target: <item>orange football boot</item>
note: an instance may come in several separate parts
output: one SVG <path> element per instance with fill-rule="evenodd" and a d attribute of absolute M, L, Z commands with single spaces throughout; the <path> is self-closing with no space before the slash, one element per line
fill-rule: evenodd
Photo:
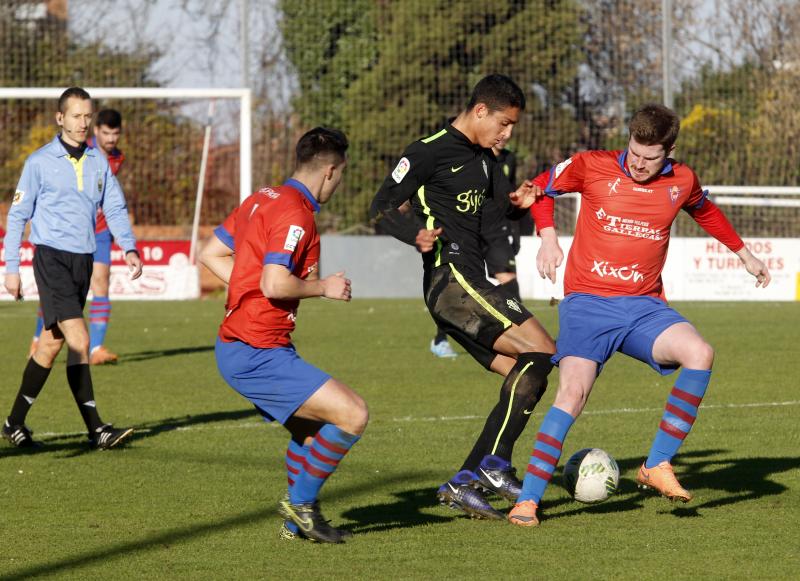
<path fill-rule="evenodd" d="M 117 363 L 118 357 L 117 355 L 109 351 L 102 345 L 95 348 L 90 355 L 90 365 L 100 365 Z"/>
<path fill-rule="evenodd" d="M 528 527 L 539 526 L 539 521 L 536 514 L 538 506 L 533 500 L 527 500 L 516 504 L 511 510 L 507 517 L 510 523 L 519 526 Z"/>
<path fill-rule="evenodd" d="M 649 488 L 656 491 L 671 501 L 678 500 L 685 503 L 690 501 L 693 497 L 691 493 L 682 487 L 675 476 L 671 465 L 668 461 L 664 461 L 652 468 L 646 468 L 644 462 L 640 468 L 636 479 L 641 488 Z"/>

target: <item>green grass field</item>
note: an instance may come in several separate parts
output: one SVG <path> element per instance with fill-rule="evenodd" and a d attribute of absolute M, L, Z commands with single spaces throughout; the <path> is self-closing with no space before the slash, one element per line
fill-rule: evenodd
<path fill-rule="evenodd" d="M 433 328 L 420 300 L 332 302 L 306 301 L 300 312 L 295 343 L 305 358 L 350 384 L 367 399 L 372 417 L 364 437 L 325 487 L 321 497 L 327 517 L 357 534 L 346 546 L 279 541 L 276 503 L 286 488 L 283 458 L 287 437 L 281 426 L 266 425 L 217 374 L 212 345 L 223 307 L 219 300 L 181 303 L 116 303 L 107 344 L 121 355 L 120 365 L 94 370 L 96 396 L 104 420 L 139 428 L 138 437 L 125 449 L 90 453 L 60 360 L 27 420 L 46 447 L 30 454 L 0 443 L 0 578 L 220 579 L 505 578 L 542 579 L 796 579 L 800 573 L 800 399 L 798 395 L 800 303 L 685 303 L 676 305 L 717 349 L 715 372 L 696 425 L 675 465 L 678 477 L 696 496 L 691 504 L 678 506 L 640 492 L 634 485 L 635 472 L 648 450 L 672 382 L 620 354 L 608 364 L 583 415 L 566 440 L 563 460 L 581 447 L 601 447 L 617 458 L 622 472 L 619 495 L 592 507 L 573 502 L 560 485 L 560 468 L 543 501 L 542 526 L 522 530 L 502 522 L 472 521 L 436 504 L 434 490 L 458 468 L 494 402 L 500 381 L 464 355 L 455 360 L 437 360 L 427 351 Z M 18 387 L 34 322 L 34 304 L 0 304 L 0 347 L 3 375 L 0 409 L 5 416 Z M 554 397 L 557 372 L 515 451 L 515 464 L 523 472 L 537 427 Z M 556 332 L 556 309 L 540 303 L 531 305 L 548 329 Z"/>

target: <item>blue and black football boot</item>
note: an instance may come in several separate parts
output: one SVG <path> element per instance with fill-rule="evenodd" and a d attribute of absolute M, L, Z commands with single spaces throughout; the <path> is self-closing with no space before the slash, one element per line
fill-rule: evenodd
<path fill-rule="evenodd" d="M 440 503 L 453 509 L 462 511 L 472 518 L 496 520 L 504 520 L 505 516 L 490 505 L 480 491 L 476 489 L 477 477 L 472 471 L 462 470 L 438 489 L 437 496 Z"/>
<path fill-rule="evenodd" d="M 512 467 L 510 462 L 494 455 L 488 455 L 483 458 L 477 471 L 478 487 L 487 492 L 494 493 L 515 504 L 522 490 L 522 483 L 516 476 L 516 469 Z"/>

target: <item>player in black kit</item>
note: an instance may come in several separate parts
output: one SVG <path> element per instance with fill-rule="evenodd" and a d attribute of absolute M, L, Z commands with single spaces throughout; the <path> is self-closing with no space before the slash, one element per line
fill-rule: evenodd
<path fill-rule="evenodd" d="M 497 162 L 491 147 L 507 141 L 526 103 L 523 92 L 509 77 L 495 74 L 487 76 L 475 86 L 466 109 L 441 130 L 408 146 L 392 173 L 385 180 L 372 203 L 371 214 L 383 229 L 402 241 L 416 246 L 423 256 L 424 274 L 424 299 L 435 322 L 486 368 L 505 377 L 497 403 L 490 413 L 480 436 L 457 474 L 438 489 L 439 501 L 479 518 L 501 519 L 505 517 L 487 502 L 480 489 L 494 492 L 514 503 L 522 487 L 511 464 L 512 447 L 524 429 L 531 412 L 545 390 L 555 344 L 547 332 L 504 285 L 494 286 L 485 276 L 481 237 L 484 210 L 491 197 L 496 199 L 509 217 L 518 219 L 534 201 L 534 185 L 528 181 L 513 192 L 508 179 L 494 169 Z M 414 220 L 406 220 L 398 208 L 411 199 Z"/>

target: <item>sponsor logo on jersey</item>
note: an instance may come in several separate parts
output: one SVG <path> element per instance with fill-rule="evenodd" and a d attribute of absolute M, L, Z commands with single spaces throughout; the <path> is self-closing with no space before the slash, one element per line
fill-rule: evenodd
<path fill-rule="evenodd" d="M 458 244 L 454 242 L 450 244 L 451 249 L 455 251 L 458 251 L 460 248 Z"/>
<path fill-rule="evenodd" d="M 673 185 L 668 188 L 668 195 L 669 193 L 671 203 L 674 205 L 681 193 L 680 189 L 677 185 Z"/>
<path fill-rule="evenodd" d="M 478 210 L 482 205 L 485 198 L 485 189 L 479 191 L 476 189 L 471 189 L 467 191 L 457 194 L 456 198 L 459 203 L 456 207 L 456 210 L 463 213 L 469 213 L 476 214 Z"/>
<path fill-rule="evenodd" d="M 602 224 L 603 230 L 610 233 L 623 235 L 638 238 L 643 238 L 658 241 L 664 239 L 665 233 L 652 227 L 649 222 L 626 217 L 616 216 L 607 214 L 601 206 L 595 213 L 596 217 Z"/>
<path fill-rule="evenodd" d="M 636 264 L 628 266 L 615 267 L 611 266 L 609 262 L 593 260 L 594 264 L 590 272 L 597 274 L 600 278 L 616 278 L 626 282 L 631 280 L 635 283 L 641 282 L 645 278 L 643 274 L 635 269 L 640 265 Z"/>
<path fill-rule="evenodd" d="M 639 186 L 634 186 L 633 185 L 632 190 L 636 192 L 649 193 L 653 193 L 654 190 L 647 188 L 646 188 Z"/>
<path fill-rule="evenodd" d="M 482 164 L 485 175 L 488 179 L 488 168 L 485 158 L 483 161 L 482 159 Z"/>
<path fill-rule="evenodd" d="M 25 192 L 21 190 L 16 190 L 16 191 L 13 197 L 12 204 L 12 205 L 16 205 L 20 204 L 23 200 L 25 195 Z"/>
<path fill-rule="evenodd" d="M 557 165 L 556 165 L 554 173 L 554 179 L 557 179 L 561 175 L 568 165 L 572 163 L 572 158 L 568 158 L 567 160 L 563 161 Z"/>
<path fill-rule="evenodd" d="M 268 187 L 265 187 L 258 190 L 259 193 L 266 195 L 270 198 L 273 199 L 277 199 L 280 195 L 280 193 L 273 189 Z"/>
<path fill-rule="evenodd" d="M 299 226 L 295 225 L 290 225 L 288 233 L 284 245 L 284 250 L 293 251 L 296 249 L 298 243 L 302 238 L 305 232 L 303 228 Z"/>
<path fill-rule="evenodd" d="M 452 167 L 450 168 L 452 173 L 456 173 L 461 170 L 464 166 L 465 165 L 463 165 L 456 167 Z"/>
<path fill-rule="evenodd" d="M 521 313 L 521 309 L 517 302 L 512 299 L 507 299 L 506 303 L 508 307 L 515 311 L 519 313 Z"/>
<path fill-rule="evenodd" d="M 405 156 L 399 160 L 397 165 L 393 171 L 391 175 L 395 182 L 399 184 L 407 174 L 410 169 L 411 164 L 409 160 Z"/>
<path fill-rule="evenodd" d="M 608 195 L 616 194 L 618 193 L 617 188 L 621 181 L 621 178 L 618 177 L 614 182 L 609 182 L 608 185 L 609 188 Z"/>

